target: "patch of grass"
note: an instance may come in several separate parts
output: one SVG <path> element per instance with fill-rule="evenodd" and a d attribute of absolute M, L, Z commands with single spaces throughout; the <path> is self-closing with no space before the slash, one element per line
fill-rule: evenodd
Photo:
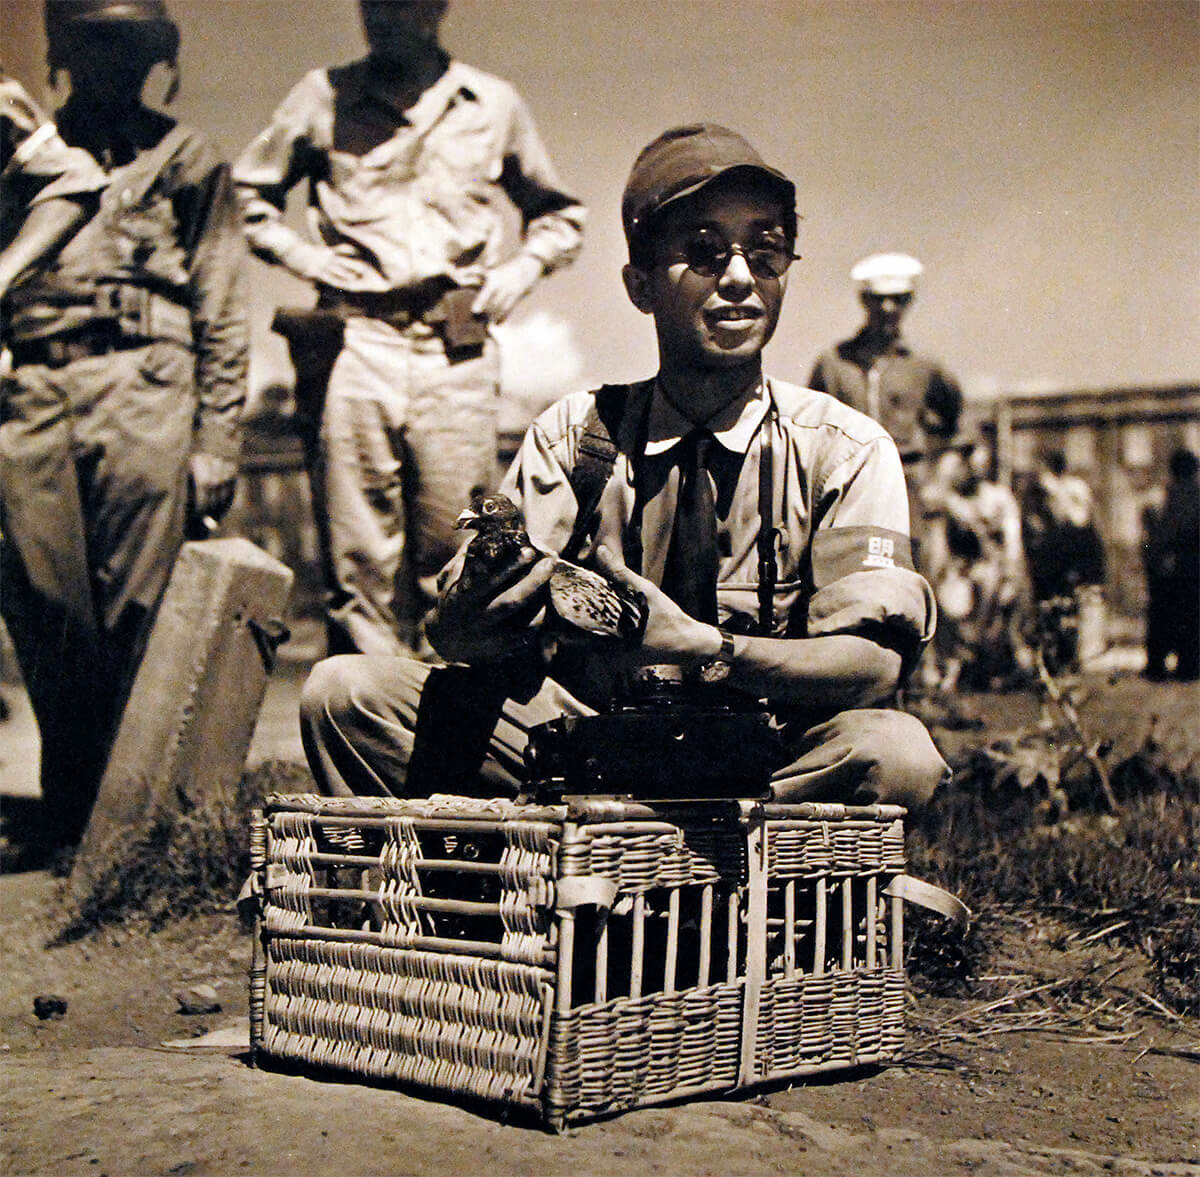
<path fill-rule="evenodd" d="M 1052 913 L 1062 924 L 1090 931 L 1122 923 L 1106 942 L 1122 942 L 1144 953 L 1153 966 L 1157 999 L 1180 1013 L 1200 1014 L 1200 865 L 1200 775 L 1193 764 L 1169 767 L 1149 742 L 1113 772 L 1123 803 L 1118 816 L 1061 811 L 1061 799 L 1049 808 L 1041 802 L 1062 783 L 1060 775 L 1040 783 L 1034 757 L 1014 758 L 1012 747 L 989 756 L 977 749 L 963 758 L 953 781 L 909 828 L 909 871 L 961 896 L 978 917 L 965 934 L 912 906 L 906 917 L 907 964 L 917 984 L 929 993 L 962 994 L 982 972 L 994 939 L 989 912 Z M 311 778 L 303 767 L 274 762 L 244 776 L 230 794 L 157 824 L 140 846 L 121 856 L 69 918 L 59 938 L 75 939 L 107 924 L 138 921 L 156 929 L 185 914 L 228 911 L 249 871 L 248 830 L 250 812 L 267 793 L 312 791 Z"/>
<path fill-rule="evenodd" d="M 1200 779 L 1164 774 L 1148 747 L 1140 752 L 1141 762 L 1122 765 L 1125 800 L 1118 816 L 1083 813 L 1047 824 L 1013 820 L 1013 813 L 979 775 L 980 757 L 973 756 L 915 824 L 909 840 L 910 871 L 959 895 L 985 922 L 989 910 L 1050 911 L 1065 924 L 1090 929 L 1120 923 L 1112 938 L 1142 951 L 1154 965 L 1158 999 L 1180 1013 L 1200 1013 L 1200 831 Z M 910 966 L 917 979 L 931 991 L 943 992 L 968 980 L 986 955 L 986 944 L 955 941 L 955 933 L 918 914 L 911 922 Z"/>
<path fill-rule="evenodd" d="M 312 779 L 302 766 L 270 761 L 243 777 L 226 795 L 213 797 L 184 813 L 166 816 L 154 823 L 141 843 L 131 847 L 103 873 L 90 893 L 74 906 L 58 936 L 59 941 L 78 939 L 105 925 L 136 921 L 156 930 L 181 916 L 229 910 L 249 872 L 249 815 L 268 793 L 313 791 Z"/>

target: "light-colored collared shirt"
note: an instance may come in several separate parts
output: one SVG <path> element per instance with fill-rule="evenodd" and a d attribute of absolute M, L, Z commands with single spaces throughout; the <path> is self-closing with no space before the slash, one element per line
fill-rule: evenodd
<path fill-rule="evenodd" d="M 579 202 L 564 192 L 526 106 L 510 83 L 457 61 L 450 61 L 444 73 L 409 109 L 401 111 L 363 60 L 340 69 L 310 71 L 289 93 L 274 114 L 271 125 L 248 146 L 233 169 L 252 250 L 260 256 L 303 274 L 315 245 L 282 220 L 287 191 L 301 180 L 308 180 L 311 221 L 325 246 L 340 247 L 374 266 L 394 291 L 439 276 L 463 286 L 478 285 L 484 272 L 513 252 L 506 240 L 506 219 L 515 205 L 523 225 L 521 251 L 539 260 L 547 272 L 570 261 L 579 249 L 585 213 Z"/>
<path fill-rule="evenodd" d="M 908 508 L 902 466 L 894 443 L 877 423 L 828 396 L 772 378 L 706 423 L 718 443 L 709 451 L 716 492 L 719 562 L 717 591 L 719 624 L 745 632 L 758 632 L 760 463 L 770 450 L 771 527 L 779 528 L 772 636 L 796 638 L 841 633 L 868 636 L 913 652 L 932 636 L 936 613 L 930 587 L 912 567 L 908 530 Z M 678 490 L 678 444 L 693 427 L 649 381 L 630 386 L 616 436 L 618 456 L 599 503 L 597 528 L 591 543 L 623 554 L 627 565 L 659 584 L 665 564 Z M 595 394 L 580 392 L 553 405 L 532 424 L 501 487 L 522 509 L 533 544 L 549 552 L 561 552 L 574 528 L 577 504 L 570 480 Z"/>

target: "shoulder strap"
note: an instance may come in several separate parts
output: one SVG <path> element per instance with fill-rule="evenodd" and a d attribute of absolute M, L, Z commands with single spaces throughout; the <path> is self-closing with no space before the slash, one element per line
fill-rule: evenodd
<path fill-rule="evenodd" d="M 774 458 L 773 435 L 776 418 L 775 403 L 768 386 L 768 411 L 760 427 L 761 435 L 759 462 L 759 531 L 757 539 L 758 577 L 759 634 L 773 637 L 774 621 L 774 595 L 778 577 L 777 547 L 781 534 L 781 528 L 773 523 L 774 513 L 773 466 Z"/>
<path fill-rule="evenodd" d="M 163 137 L 154 148 L 119 170 L 122 175 L 119 198 L 123 207 L 135 207 L 141 203 L 157 181 L 164 167 L 191 135 L 191 129 L 177 122 Z"/>
<path fill-rule="evenodd" d="M 627 385 L 605 385 L 595 392 L 593 403 L 585 420 L 575 463 L 569 475 L 570 484 L 578 504 L 574 528 L 561 555 L 567 559 L 575 559 L 586 541 L 594 534 L 597 522 L 596 513 L 600 498 L 611 476 L 618 451 L 614 438 L 620 425 L 629 389 Z"/>

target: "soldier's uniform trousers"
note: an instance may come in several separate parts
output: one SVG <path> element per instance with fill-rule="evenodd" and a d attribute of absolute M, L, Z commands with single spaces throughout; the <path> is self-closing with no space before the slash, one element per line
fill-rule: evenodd
<path fill-rule="evenodd" d="M 151 620 L 183 538 L 187 500 L 187 461 L 193 439 L 193 354 L 182 344 L 160 341 L 76 359 L 59 367 L 24 363 L 3 379 L 0 409 L 0 609 L 11 636 L 41 732 L 41 788 L 55 838 L 63 843 L 76 840 L 86 824 Z"/>

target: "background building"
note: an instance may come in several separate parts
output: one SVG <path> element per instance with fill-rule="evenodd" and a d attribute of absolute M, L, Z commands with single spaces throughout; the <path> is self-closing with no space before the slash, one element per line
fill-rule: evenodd
<path fill-rule="evenodd" d="M 1106 594 L 1111 609 L 1120 615 L 1140 617 L 1145 607 L 1145 587 L 1139 552 L 1143 510 L 1161 492 L 1171 451 L 1184 445 L 1200 457 L 1200 383 L 1155 387 L 1135 387 L 998 397 L 994 409 L 1002 476 L 1019 495 L 1043 455 L 1056 451 L 1063 453 L 1069 470 L 1088 481 L 1096 500 L 1096 521 L 1105 545 L 1108 567 Z"/>

